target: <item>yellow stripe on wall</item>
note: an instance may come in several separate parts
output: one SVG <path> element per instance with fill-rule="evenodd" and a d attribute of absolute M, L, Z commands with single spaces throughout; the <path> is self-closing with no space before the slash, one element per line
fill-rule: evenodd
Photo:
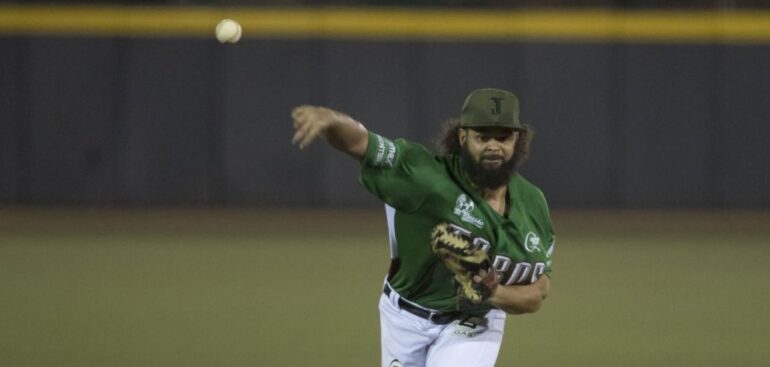
<path fill-rule="evenodd" d="M 115 6 L 85 7 L 0 6 L 0 34 L 41 34 L 45 35 L 211 37 L 216 23 L 226 17 L 235 19 L 243 25 L 244 37 L 270 37 L 348 39 L 487 40 L 556 40 L 579 41 L 760 43 L 770 43 L 770 11 L 681 11 L 581 10 L 473 10 L 350 8 L 227 8 L 205 7 L 143 7 Z"/>

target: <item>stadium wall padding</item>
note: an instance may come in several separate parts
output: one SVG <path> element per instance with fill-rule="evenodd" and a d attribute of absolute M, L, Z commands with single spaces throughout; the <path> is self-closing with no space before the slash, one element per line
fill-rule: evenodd
<path fill-rule="evenodd" d="M 218 45 L 212 38 L 74 37 L 8 35 L 0 37 L 0 203 L 6 204 L 169 205 L 361 206 L 377 204 L 357 183 L 357 163 L 318 142 L 302 153 L 291 145 L 290 108 L 305 103 L 326 105 L 350 113 L 370 129 L 392 138 L 401 137 L 431 145 L 443 120 L 457 115 L 464 96 L 474 88 L 491 86 L 509 89 L 520 95 L 523 120 L 537 131 L 530 160 L 522 169 L 523 174 L 541 187 L 554 207 L 770 207 L 770 123 L 770 44 L 560 42 L 556 41 L 444 41 L 410 40 L 246 39 L 236 45 Z"/>

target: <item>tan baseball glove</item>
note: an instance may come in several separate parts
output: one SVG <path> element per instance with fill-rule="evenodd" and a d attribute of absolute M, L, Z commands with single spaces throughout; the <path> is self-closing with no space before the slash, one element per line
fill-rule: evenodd
<path fill-rule="evenodd" d="M 497 285 L 496 272 L 490 269 L 490 261 L 487 253 L 483 248 L 482 242 L 477 240 L 468 230 L 450 223 L 440 223 L 434 227 L 431 235 L 432 241 L 432 250 L 454 274 L 454 278 L 458 286 L 458 295 L 477 304 L 487 299 L 494 291 Z M 475 276 L 477 281 L 473 281 Z"/>

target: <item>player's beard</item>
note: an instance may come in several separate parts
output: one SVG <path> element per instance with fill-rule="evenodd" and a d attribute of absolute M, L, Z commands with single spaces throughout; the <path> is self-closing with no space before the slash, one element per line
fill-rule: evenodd
<path fill-rule="evenodd" d="M 462 147 L 460 157 L 462 165 L 467 173 L 470 180 L 476 185 L 481 188 L 490 189 L 496 189 L 502 186 L 507 185 L 515 171 L 515 163 L 512 157 L 505 161 L 497 167 L 491 168 L 485 167 L 481 161 L 487 156 L 483 155 L 479 157 L 479 160 L 474 159 L 465 147 Z M 497 156 L 493 157 L 502 159 L 502 156 Z"/>

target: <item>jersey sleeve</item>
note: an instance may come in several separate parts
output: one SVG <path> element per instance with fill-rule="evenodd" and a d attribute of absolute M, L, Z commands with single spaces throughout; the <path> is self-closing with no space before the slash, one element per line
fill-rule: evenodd
<path fill-rule="evenodd" d="M 359 180 L 367 190 L 389 205 L 401 211 L 412 212 L 420 208 L 427 198 L 429 191 L 429 180 L 425 179 L 431 175 L 427 172 L 435 165 L 433 156 L 421 145 L 409 142 L 403 139 L 390 140 L 370 131 L 367 151 L 362 163 Z"/>

